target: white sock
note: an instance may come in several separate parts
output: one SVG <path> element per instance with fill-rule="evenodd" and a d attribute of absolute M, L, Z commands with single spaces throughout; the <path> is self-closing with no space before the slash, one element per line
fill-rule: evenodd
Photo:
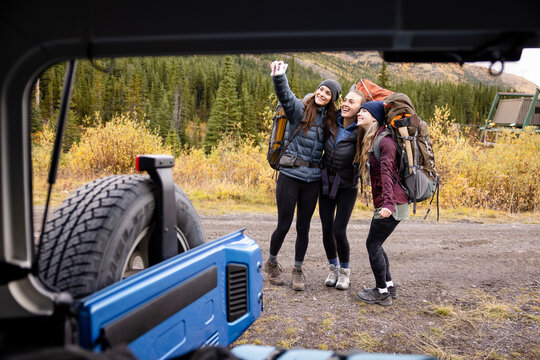
<path fill-rule="evenodd" d="M 386 284 L 387 287 L 393 287 L 394 285 L 393 281 L 387 281 Z"/>
<path fill-rule="evenodd" d="M 378 290 L 380 294 L 384 294 L 388 293 L 388 289 L 386 288 L 378 288 Z"/>

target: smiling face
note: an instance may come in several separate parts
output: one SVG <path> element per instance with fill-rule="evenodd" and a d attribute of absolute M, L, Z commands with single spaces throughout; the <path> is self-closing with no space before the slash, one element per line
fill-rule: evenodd
<path fill-rule="evenodd" d="M 356 117 L 363 102 L 362 96 L 358 94 L 353 92 L 349 92 L 343 100 L 341 107 L 341 115 L 346 119 L 356 118 Z"/>
<path fill-rule="evenodd" d="M 358 126 L 367 130 L 370 126 L 373 123 L 378 121 L 373 116 L 367 109 L 363 108 L 358 112 L 357 119 L 357 124 Z"/>
<path fill-rule="evenodd" d="M 332 94 L 330 89 L 327 87 L 323 85 L 318 88 L 315 93 L 315 103 L 320 106 L 325 106 L 329 103 L 332 98 Z"/>

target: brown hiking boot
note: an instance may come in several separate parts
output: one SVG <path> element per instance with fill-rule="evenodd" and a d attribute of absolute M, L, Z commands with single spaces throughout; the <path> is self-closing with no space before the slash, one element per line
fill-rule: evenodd
<path fill-rule="evenodd" d="M 267 260 L 265 267 L 268 277 L 269 282 L 274 285 L 283 285 L 284 282 L 282 276 L 282 270 L 281 266 L 277 261 L 274 263 Z"/>
<path fill-rule="evenodd" d="M 292 271 L 292 289 L 296 291 L 304 291 L 305 289 L 305 278 L 302 269 L 295 266 Z"/>

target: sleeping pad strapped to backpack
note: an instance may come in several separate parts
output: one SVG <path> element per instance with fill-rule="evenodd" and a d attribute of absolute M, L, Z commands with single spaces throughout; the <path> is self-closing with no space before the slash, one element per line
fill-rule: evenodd
<path fill-rule="evenodd" d="M 383 88 L 367 79 L 361 79 L 355 84 L 354 84 L 351 90 L 358 90 L 362 92 L 365 96 L 368 101 L 377 101 L 381 100 L 382 101 L 387 97 L 393 93 L 390 90 Z"/>

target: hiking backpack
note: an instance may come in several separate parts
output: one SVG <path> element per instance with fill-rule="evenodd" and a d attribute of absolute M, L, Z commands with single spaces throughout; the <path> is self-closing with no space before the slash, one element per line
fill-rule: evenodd
<path fill-rule="evenodd" d="M 282 105 L 278 102 L 273 119 L 273 124 L 268 146 L 267 159 L 270 166 L 275 170 L 279 170 L 279 163 L 283 147 L 284 141 L 283 139 L 287 122 L 287 118 L 284 111 Z"/>
<path fill-rule="evenodd" d="M 278 102 L 273 119 L 272 131 L 269 139 L 267 157 L 267 161 L 272 168 L 277 171 L 280 169 L 280 161 L 288 146 L 300 131 L 300 126 L 297 127 L 287 141 L 284 140 L 284 136 L 287 123 L 287 118 L 281 103 Z"/>
<path fill-rule="evenodd" d="M 416 113 L 411 101 L 406 94 L 398 93 L 393 93 L 384 100 L 384 105 L 387 127 L 374 142 L 373 150 L 375 158 L 380 162 L 380 142 L 382 138 L 389 135 L 393 137 L 397 144 L 396 148 L 399 182 L 405 191 L 409 199 L 413 204 L 413 213 L 416 214 L 416 203 L 431 198 L 430 204 L 424 219 L 427 219 L 434 197 L 437 196 L 437 221 L 439 217 L 439 207 L 438 203 L 439 185 L 439 176 L 435 167 L 435 160 L 427 123 L 422 120 Z"/>

